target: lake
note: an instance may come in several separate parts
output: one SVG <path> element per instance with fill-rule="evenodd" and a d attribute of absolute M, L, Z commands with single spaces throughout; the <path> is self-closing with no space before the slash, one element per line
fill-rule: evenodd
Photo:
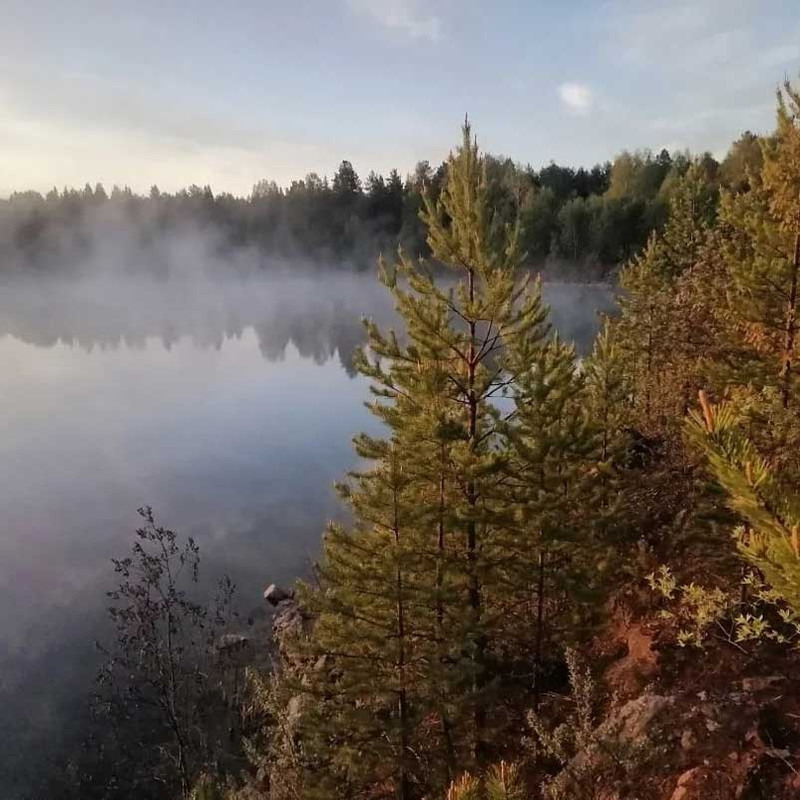
<path fill-rule="evenodd" d="M 304 572 L 316 553 L 325 521 L 338 512 L 331 484 L 356 462 L 349 441 L 358 430 L 377 430 L 362 402 L 368 395 L 365 381 L 354 375 L 348 360 L 361 339 L 360 317 L 367 314 L 386 326 L 395 323 L 390 296 L 371 274 L 334 272 L 223 279 L 204 277 L 167 281 L 133 278 L 61 280 L 40 277 L 0 287 L 0 506 L 0 786 L 13 797 L 31 793 L 50 760 L 79 736 L 82 709 L 96 668 L 94 641 L 104 633 L 105 592 L 114 584 L 110 558 L 128 553 L 139 505 L 152 505 L 161 523 L 195 537 L 201 548 L 203 574 L 210 579 L 228 572 L 237 584 L 238 603 L 244 614 L 263 614 L 261 592 L 269 582 L 287 583 Z M 588 349 L 598 324 L 597 311 L 611 308 L 612 291 L 606 286 L 557 284 L 544 287 L 561 335 Z"/>

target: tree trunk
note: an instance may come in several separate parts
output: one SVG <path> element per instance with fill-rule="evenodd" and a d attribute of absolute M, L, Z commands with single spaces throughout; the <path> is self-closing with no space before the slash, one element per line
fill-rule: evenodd
<path fill-rule="evenodd" d="M 446 658 L 444 615 L 444 600 L 443 595 L 445 547 L 446 543 L 445 534 L 446 447 L 443 442 L 440 447 L 441 462 L 440 467 L 439 498 L 436 579 L 436 618 L 439 666 L 443 673 L 445 668 Z M 446 702 L 444 688 L 440 686 L 440 695 L 442 731 L 445 748 L 446 777 L 448 785 L 454 780 L 456 767 L 451 723 L 446 710 Z"/>
<path fill-rule="evenodd" d="M 405 611 L 403 593 L 403 578 L 399 552 L 400 544 L 400 531 L 399 527 L 397 490 L 395 486 L 394 491 L 394 519 L 393 523 L 395 543 L 397 550 L 398 565 L 396 571 L 396 600 L 398 651 L 398 677 L 399 681 L 398 710 L 400 729 L 400 757 L 398 791 L 398 800 L 410 800 L 411 796 L 408 766 L 410 750 L 406 679 L 406 670 Z"/>
<path fill-rule="evenodd" d="M 541 668 L 544 619 L 545 562 L 546 556 L 543 542 L 542 541 L 539 555 L 537 595 L 536 596 L 537 612 L 534 651 L 534 708 L 538 709 L 541 692 Z"/>
<path fill-rule="evenodd" d="M 467 498 L 470 516 L 467 525 L 467 556 L 469 575 L 469 603 L 475 628 L 474 685 L 475 697 L 473 718 L 475 727 L 474 757 L 478 766 L 484 762 L 486 749 L 483 737 L 486 716 L 484 700 L 481 695 L 486 644 L 481 628 L 481 609 L 480 584 L 477 569 L 477 528 L 474 515 L 478 499 L 475 480 L 471 476 L 467 484 Z M 477 410 L 478 402 L 475 389 L 476 373 L 476 321 L 470 317 L 469 328 L 468 379 L 468 438 L 470 447 L 475 448 L 477 436 Z M 474 270 L 470 268 L 468 272 L 468 284 L 470 304 L 474 303 Z"/>
<path fill-rule="evenodd" d="M 651 384 L 652 374 L 653 352 L 654 345 L 653 338 L 653 327 L 654 323 L 653 319 L 654 309 L 651 305 L 648 321 L 647 358 L 645 382 L 645 419 L 650 422 L 651 398 Z"/>
<path fill-rule="evenodd" d="M 795 240 L 792 267 L 790 295 L 788 301 L 785 328 L 783 363 L 781 373 L 781 394 L 783 407 L 788 409 L 791 391 L 791 380 L 792 364 L 796 334 L 796 313 L 798 282 L 798 273 L 800 269 L 800 230 L 795 234 Z"/>
<path fill-rule="evenodd" d="M 190 784 L 189 769 L 186 752 L 187 749 L 177 711 L 178 698 L 176 657 L 172 639 L 173 623 L 172 606 L 168 603 L 167 610 L 166 642 L 168 663 L 167 668 L 167 684 L 163 691 L 168 719 L 175 738 L 178 755 L 178 765 L 181 783 L 182 797 L 188 798 L 191 788 Z M 174 585 L 171 571 L 167 563 L 167 574 L 170 587 Z"/>

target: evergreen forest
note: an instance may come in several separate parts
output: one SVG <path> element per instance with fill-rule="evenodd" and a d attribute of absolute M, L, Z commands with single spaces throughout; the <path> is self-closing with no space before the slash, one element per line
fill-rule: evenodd
<path fill-rule="evenodd" d="M 60 273 L 92 258 L 100 240 L 125 238 L 146 252 L 166 237 L 203 231 L 215 253 L 235 264 L 231 255 L 246 248 L 256 254 L 261 269 L 281 264 L 372 269 L 379 254 L 391 254 L 401 247 L 411 258 L 434 258 L 423 217 L 426 197 L 436 201 L 446 185 L 449 165 L 419 162 L 412 173 L 402 177 L 396 169 L 385 176 L 372 172 L 363 180 L 345 159 L 330 179 L 313 173 L 284 187 L 266 179 L 258 181 L 247 198 L 194 185 L 170 195 L 153 185 L 147 197 L 134 194 L 129 187 L 54 188 L 44 195 L 35 191 L 19 191 L 0 201 L 0 260 L 6 273 Z M 747 131 L 733 145 L 720 163 L 709 152 L 696 157 L 688 152 L 623 152 L 611 162 L 576 168 L 551 163 L 538 170 L 503 157 L 483 155 L 487 201 L 499 223 L 520 225 L 521 264 L 556 280 L 597 280 L 610 278 L 617 268 L 641 250 L 652 232 L 663 230 L 676 192 L 689 169 L 715 199 L 720 189 L 738 191 L 747 185 L 749 171 L 761 169 L 760 138 Z M 157 273 L 165 268 L 152 254 L 139 260 Z"/>
<path fill-rule="evenodd" d="M 392 296 L 402 325 L 394 332 L 365 320 L 366 341 L 353 366 L 371 385 L 369 405 L 383 432 L 354 439 L 360 466 L 337 486 L 347 516 L 324 531 L 319 557 L 296 587 L 265 592 L 274 611 L 270 644 L 238 635 L 231 586 L 224 583 L 211 606 L 196 601 L 197 546 L 164 528 L 147 508 L 131 557 L 114 563 L 121 586 L 110 598 L 117 640 L 109 644 L 99 696 L 114 724 L 71 762 L 60 791 L 82 797 L 183 797 L 249 800 L 691 800 L 695 798 L 788 798 L 800 796 L 800 366 L 797 353 L 800 264 L 800 88 L 787 81 L 778 91 L 775 129 L 766 136 L 743 134 L 720 163 L 709 155 L 628 153 L 590 170 L 548 166 L 538 171 L 482 153 L 468 120 L 458 145 L 441 168 L 422 163 L 410 177 L 370 175 L 363 183 L 346 161 L 330 181 L 312 175 L 284 189 L 263 181 L 243 200 L 194 187 L 175 195 L 96 189 L 16 195 L 0 207 L 4 228 L 35 264 L 54 229 L 78 231 L 90 208 L 119 206 L 143 231 L 190 222 L 218 227 L 223 245 L 251 244 L 268 253 L 365 264 L 380 254 L 379 277 Z M 604 321 L 591 353 L 581 357 L 550 325 L 538 274 L 589 279 L 613 277 L 619 284 L 618 310 Z"/>

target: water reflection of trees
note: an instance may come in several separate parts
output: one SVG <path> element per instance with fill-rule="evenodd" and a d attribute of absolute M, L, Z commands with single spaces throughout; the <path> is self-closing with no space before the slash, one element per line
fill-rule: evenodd
<path fill-rule="evenodd" d="M 337 356 L 348 374 L 352 374 L 351 357 L 363 340 L 362 316 L 370 316 L 383 325 L 392 325 L 395 318 L 388 295 L 377 282 L 362 274 L 329 278 L 318 276 L 261 279 L 235 282 L 161 283 L 153 281 L 86 282 L 66 283 L 46 280 L 7 285 L 0 292 L 0 335 L 10 335 L 29 344 L 48 348 L 60 343 L 85 350 L 143 349 L 156 338 L 167 351 L 183 340 L 203 349 L 221 350 L 226 341 L 240 339 L 250 328 L 255 332 L 260 352 L 267 361 L 281 361 L 291 344 L 302 357 L 321 364 Z M 580 351 L 588 350 L 597 327 L 597 312 L 610 310 L 612 292 L 602 285 L 555 285 L 545 287 L 546 300 L 551 304 L 553 321 L 563 337 L 575 341 Z"/>

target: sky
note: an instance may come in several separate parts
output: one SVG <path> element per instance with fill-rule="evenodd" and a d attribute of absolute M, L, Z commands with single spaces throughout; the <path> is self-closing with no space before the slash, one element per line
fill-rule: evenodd
<path fill-rule="evenodd" d="M 311 171 L 331 175 L 342 159 L 349 159 L 363 177 L 369 172 L 410 171 L 418 160 L 440 161 L 460 137 L 459 127 L 468 112 L 482 148 L 539 167 L 551 161 L 587 166 L 634 148 L 710 150 L 719 157 L 743 130 L 768 131 L 774 123 L 775 87 L 785 78 L 800 77 L 800 4 L 795 0 L 427 0 L 238 0 L 222 3 L 217 0 L 3 0 L 0 33 L 0 197 L 17 190 L 100 182 L 146 191 L 153 183 L 168 192 L 193 183 L 245 195 L 260 177 L 285 185 Z"/>

